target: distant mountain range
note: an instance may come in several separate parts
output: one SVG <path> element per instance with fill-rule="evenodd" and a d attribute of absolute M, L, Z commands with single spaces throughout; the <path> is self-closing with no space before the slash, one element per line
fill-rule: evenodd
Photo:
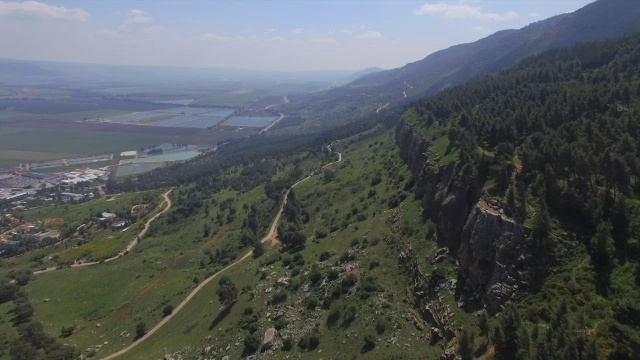
<path fill-rule="evenodd" d="M 458 45 L 434 53 L 422 59 L 399 68 L 372 73 L 359 78 L 344 86 L 300 100 L 322 109 L 354 109 L 348 104 L 397 104 L 408 102 L 451 86 L 506 69 L 525 58 L 553 48 L 569 46 L 578 43 L 618 38 L 628 34 L 640 31 L 640 0 L 598 0 L 572 13 L 560 15 L 531 24 L 519 30 L 504 30 L 472 43 Z"/>
<path fill-rule="evenodd" d="M 76 63 L 6 59 L 0 59 L 0 83 L 19 85 L 56 85 L 87 82 L 100 85 L 109 84 L 133 84 L 137 86 L 148 84 L 167 83 L 178 83 L 201 84 L 241 82 L 263 87 L 267 87 L 282 84 L 318 83 L 317 87 L 325 86 L 333 83 L 343 85 L 380 69 L 372 68 L 354 72 L 347 70 L 307 71 L 268 71 L 231 68 L 190 68 L 170 66 L 149 66 Z"/>
<path fill-rule="evenodd" d="M 342 84 L 348 84 L 354 81 L 356 81 L 360 79 L 369 75 L 384 71 L 383 69 L 376 67 L 370 67 L 352 74 L 340 80 L 341 85 Z"/>

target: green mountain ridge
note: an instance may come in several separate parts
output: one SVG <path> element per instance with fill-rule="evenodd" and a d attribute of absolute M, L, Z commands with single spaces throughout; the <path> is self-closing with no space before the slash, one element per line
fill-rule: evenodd
<path fill-rule="evenodd" d="M 624 0 L 598 0 L 572 13 L 560 15 L 531 24 L 519 30 L 503 30 L 473 43 L 457 45 L 434 53 L 421 60 L 406 65 L 400 68 L 383 71 L 368 75 L 356 80 L 349 84 L 320 94 L 302 96 L 291 102 L 289 108 L 319 122 L 338 114 L 344 118 L 357 119 L 364 113 L 373 111 L 388 102 L 391 107 L 406 105 L 424 96 L 434 94 L 443 89 L 477 78 L 503 70 L 528 57 L 553 48 L 569 46 L 577 43 L 610 39 L 614 39 L 640 30 L 640 2 Z"/>

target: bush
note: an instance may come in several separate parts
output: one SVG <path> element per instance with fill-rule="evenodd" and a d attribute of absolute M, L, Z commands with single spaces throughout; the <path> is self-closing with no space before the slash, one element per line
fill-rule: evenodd
<path fill-rule="evenodd" d="M 354 255 L 347 252 L 345 252 L 340 256 L 339 263 L 346 263 L 355 260 L 355 256 Z"/>
<path fill-rule="evenodd" d="M 138 322 L 136 326 L 136 339 L 142 338 L 146 333 L 147 332 L 147 328 L 146 323 L 142 322 Z"/>
<path fill-rule="evenodd" d="M 376 332 L 381 335 L 386 331 L 386 324 L 384 320 L 382 319 L 378 319 L 376 325 Z"/>
<path fill-rule="evenodd" d="M 319 261 L 322 262 L 328 260 L 332 255 L 330 251 L 324 251 L 320 254 L 319 259 Z"/>
<path fill-rule="evenodd" d="M 293 347 L 293 340 L 289 337 L 287 337 L 283 339 L 283 343 L 282 350 L 286 351 L 290 351 Z"/>
<path fill-rule="evenodd" d="M 310 273 L 309 276 L 309 281 L 314 285 L 321 281 L 322 279 L 322 274 L 319 269 L 315 268 L 313 268 Z"/>
<path fill-rule="evenodd" d="M 371 261 L 369 265 L 369 270 L 373 270 L 374 269 L 380 265 L 379 262 L 374 260 L 375 261 Z"/>
<path fill-rule="evenodd" d="M 61 330 L 61 337 L 66 338 L 72 335 L 77 326 L 73 325 L 70 325 L 72 326 L 65 327 L 63 326 Z"/>
<path fill-rule="evenodd" d="M 260 257 L 261 256 L 266 252 L 264 244 L 261 241 L 257 240 L 259 241 L 255 241 L 253 245 L 253 257 L 256 258 Z"/>
<path fill-rule="evenodd" d="M 350 288 L 354 286 L 357 282 L 357 278 L 355 274 L 351 273 L 345 277 L 342 281 L 342 287 L 345 288 Z"/>
<path fill-rule="evenodd" d="M 331 306 L 327 319 L 327 325 L 330 327 L 336 324 L 340 318 L 341 316 L 341 307 L 339 304 L 335 303 Z"/>
<path fill-rule="evenodd" d="M 363 352 L 367 352 L 374 349 L 376 346 L 376 339 L 374 335 L 370 334 L 366 334 L 364 337 L 364 342 L 363 349 L 362 347 Z"/>
<path fill-rule="evenodd" d="M 304 266 L 305 262 L 304 258 L 301 253 L 296 253 L 293 257 L 292 262 L 296 265 L 300 266 Z"/>
<path fill-rule="evenodd" d="M 319 229 L 317 229 L 315 233 L 316 237 L 316 238 L 321 239 L 325 238 L 328 236 L 328 232 L 327 229 L 321 228 Z"/>
<path fill-rule="evenodd" d="M 314 296 L 310 296 L 305 300 L 306 308 L 309 310 L 313 310 L 317 307 L 319 303 L 318 299 Z"/>
<path fill-rule="evenodd" d="M 287 320 L 283 318 L 280 318 L 274 321 L 274 328 L 279 331 L 287 327 L 288 323 L 288 321 Z"/>
<path fill-rule="evenodd" d="M 244 352 L 248 354 L 251 354 L 257 352 L 260 348 L 261 343 L 259 337 L 255 334 L 250 334 L 246 336 L 245 335 L 244 344 Z"/>
<path fill-rule="evenodd" d="M 307 334 L 305 335 L 299 340 L 298 345 L 302 350 L 312 350 L 316 349 L 319 345 L 320 341 L 319 337 L 317 333 L 312 333 L 314 334 Z"/>
<path fill-rule="evenodd" d="M 163 310 L 163 317 L 165 317 L 171 315 L 173 311 L 174 307 L 171 305 L 167 305 Z"/>
<path fill-rule="evenodd" d="M 339 275 L 338 271 L 334 269 L 330 269 L 327 275 L 328 279 L 332 281 L 338 279 Z"/>
<path fill-rule="evenodd" d="M 276 304 L 281 303 L 287 300 L 288 296 L 287 292 L 282 290 L 277 292 L 273 295 L 273 296 L 271 300 L 271 304 Z"/>
<path fill-rule="evenodd" d="M 355 305 L 351 304 L 345 309 L 343 317 L 343 326 L 348 326 L 354 321 L 357 314 L 357 308 Z"/>
<path fill-rule="evenodd" d="M 369 275 L 364 278 L 362 282 L 361 287 L 365 292 L 374 292 L 378 291 L 378 287 L 376 283 L 376 281 L 374 277 L 370 275 Z"/>
<path fill-rule="evenodd" d="M 284 267 L 289 267 L 292 262 L 292 258 L 290 256 L 286 255 L 282 258 L 282 263 Z"/>

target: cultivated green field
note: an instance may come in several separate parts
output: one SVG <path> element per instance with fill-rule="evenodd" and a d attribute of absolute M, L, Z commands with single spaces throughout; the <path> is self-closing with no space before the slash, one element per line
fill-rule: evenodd
<path fill-rule="evenodd" d="M 82 155 L 93 155 L 117 153 L 127 150 L 133 150 L 163 143 L 179 142 L 180 136 L 150 134 L 103 132 L 85 131 L 62 129 L 39 129 L 6 127 L 2 126 L 0 130 L 0 151 L 4 154 L 0 155 L 0 166 L 13 164 L 17 162 L 36 161 Z M 5 153 L 6 149 L 10 151 Z"/>

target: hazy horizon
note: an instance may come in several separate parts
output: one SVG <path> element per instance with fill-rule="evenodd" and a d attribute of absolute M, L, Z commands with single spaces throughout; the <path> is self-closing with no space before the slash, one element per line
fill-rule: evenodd
<path fill-rule="evenodd" d="M 390 69 L 421 59 L 431 53 L 457 44 L 475 41 L 500 30 L 521 28 L 533 22 L 581 8 L 593 0 L 538 1 L 528 0 L 515 2 L 509 1 L 458 0 L 446 1 L 339 1 L 308 1 L 300 2 L 278 1 L 215 1 L 162 1 L 66 1 L 0 1 L 0 46 L 5 50 L 1 58 L 9 59 L 116 65 L 160 66 L 196 68 L 222 68 L 273 71 L 357 71 L 371 67 Z"/>

